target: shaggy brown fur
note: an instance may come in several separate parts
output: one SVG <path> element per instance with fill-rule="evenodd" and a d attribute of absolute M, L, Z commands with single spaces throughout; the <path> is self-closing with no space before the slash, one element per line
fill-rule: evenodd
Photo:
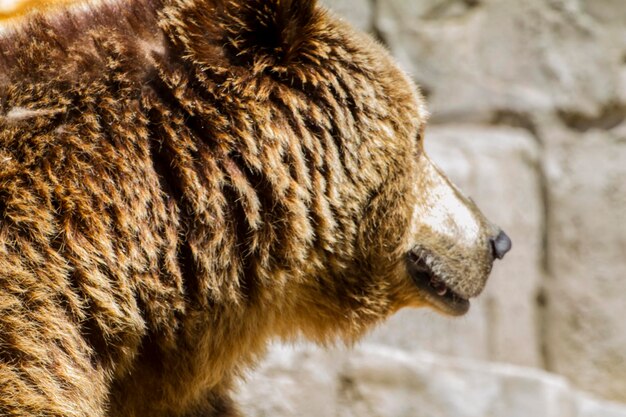
<path fill-rule="evenodd" d="M 270 337 L 292 338 L 301 335 L 323 343 L 339 337 L 350 341 L 403 305 L 426 303 L 406 272 L 406 254 L 411 245 L 410 232 L 421 149 L 419 138 L 425 115 L 418 93 L 379 45 L 331 17 L 310 0 L 184 0 L 162 3 L 157 0 L 101 4 L 90 11 L 76 10 L 32 18 L 0 40 L 0 416 L 238 416 L 228 396 L 234 379 L 258 358 Z M 486 277 L 493 259 L 481 256 L 477 269 Z"/>

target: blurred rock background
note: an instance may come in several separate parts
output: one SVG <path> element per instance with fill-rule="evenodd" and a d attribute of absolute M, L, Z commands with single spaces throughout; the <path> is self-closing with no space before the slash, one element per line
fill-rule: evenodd
<path fill-rule="evenodd" d="M 480 205 L 485 213 L 512 237 L 515 249 L 496 265 L 487 289 L 466 317 L 450 319 L 426 310 L 403 310 L 352 350 L 322 351 L 309 346 L 288 347 L 276 345 L 242 387 L 241 396 L 250 417 L 518 417 L 626 417 L 626 0 L 324 0 L 330 9 L 383 42 L 426 94 L 432 115 L 426 138 L 427 150 L 456 183 Z M 0 16 L 12 7 L 12 0 L 0 0 Z"/>

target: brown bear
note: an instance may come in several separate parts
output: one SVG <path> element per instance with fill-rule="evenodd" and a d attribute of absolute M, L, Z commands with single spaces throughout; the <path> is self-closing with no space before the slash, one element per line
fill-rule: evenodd
<path fill-rule="evenodd" d="M 0 37 L 0 416 L 130 416 L 238 416 L 229 394 L 236 379 L 262 355 L 269 340 L 304 337 L 323 344 L 339 338 L 351 343 L 374 325 L 404 306 L 431 306 L 444 313 L 460 316 L 470 307 L 468 299 L 480 294 L 494 261 L 509 250 L 511 241 L 476 209 L 425 156 L 422 145 L 427 115 L 419 92 L 380 45 L 323 10 L 314 0 L 119 0 L 86 7 L 79 5 L 28 18 Z"/>

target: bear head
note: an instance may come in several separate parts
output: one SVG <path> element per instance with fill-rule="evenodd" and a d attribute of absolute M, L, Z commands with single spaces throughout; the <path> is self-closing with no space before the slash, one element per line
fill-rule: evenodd
<path fill-rule="evenodd" d="M 286 248 L 281 256 L 267 254 L 274 259 L 282 259 L 291 281 L 282 292 L 290 298 L 281 310 L 289 320 L 283 333 L 301 332 L 321 342 L 335 334 L 354 339 L 372 324 L 405 306 L 428 306 L 448 315 L 463 315 L 469 308 L 469 299 L 481 293 L 496 257 L 501 258 L 510 248 L 510 239 L 483 216 L 472 200 L 466 197 L 425 154 L 423 146 L 428 116 L 422 95 L 409 77 L 399 69 L 382 45 L 324 11 L 314 0 L 267 0 L 231 2 L 212 0 L 199 7 L 192 2 L 165 9 L 164 28 L 194 64 L 210 72 L 228 73 L 221 82 L 230 99 L 235 95 L 244 112 L 257 116 L 259 106 L 267 116 L 257 117 L 259 146 L 271 146 L 263 137 L 284 136 L 286 147 L 257 165 L 267 183 L 291 190 L 282 194 L 273 186 L 274 208 L 283 207 L 281 220 L 289 224 L 277 236 Z M 280 275 L 262 268 L 252 268 L 258 277 Z M 241 162 L 255 165 L 249 152 L 242 151 Z M 248 219 L 259 215 L 250 208 L 243 210 Z"/>

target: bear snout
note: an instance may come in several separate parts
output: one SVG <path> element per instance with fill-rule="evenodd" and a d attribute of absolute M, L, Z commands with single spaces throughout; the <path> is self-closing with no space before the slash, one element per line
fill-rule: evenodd
<path fill-rule="evenodd" d="M 496 237 L 492 237 L 490 240 L 493 256 L 498 259 L 503 259 L 504 256 L 511 250 L 512 246 L 512 242 L 508 235 L 504 231 L 500 230 L 500 231 Z"/>

